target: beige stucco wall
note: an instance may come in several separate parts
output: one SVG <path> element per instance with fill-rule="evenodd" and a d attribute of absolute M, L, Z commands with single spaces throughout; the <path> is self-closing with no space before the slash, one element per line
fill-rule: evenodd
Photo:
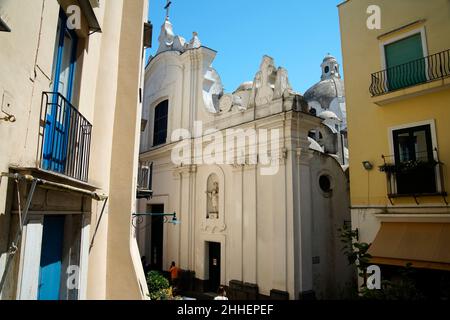
<path fill-rule="evenodd" d="M 141 108 L 138 98 L 143 58 L 142 49 L 143 22 L 147 20 L 148 0 L 129 1 L 115 0 L 111 1 L 100 1 L 100 6 L 94 10 L 103 32 L 88 36 L 86 20 L 82 15 L 82 29 L 76 31 L 80 41 L 77 57 L 76 81 L 73 102 L 80 112 L 93 126 L 88 183 L 109 196 L 108 204 L 100 222 L 93 246 L 89 252 L 87 299 L 144 299 L 147 289 L 136 244 L 131 232 L 131 213 L 134 209 L 136 171 Z M 11 33 L 0 32 L 0 75 L 0 100 L 6 90 L 12 101 L 11 112 L 18 120 L 13 123 L 0 121 L 0 171 L 7 172 L 10 166 L 25 167 L 37 167 L 38 135 L 42 91 L 51 91 L 53 58 L 59 7 L 58 1 L 7 1 L 0 3 L 1 10 L 7 17 L 6 21 L 12 29 Z M 0 224 L 1 230 L 0 247 L 3 261 L 8 243 L 9 212 L 5 210 L 7 183 L 3 180 L 0 189 Z M 92 201 L 90 241 L 99 220 L 103 202 Z M 72 1 L 60 1 L 64 8 Z"/>

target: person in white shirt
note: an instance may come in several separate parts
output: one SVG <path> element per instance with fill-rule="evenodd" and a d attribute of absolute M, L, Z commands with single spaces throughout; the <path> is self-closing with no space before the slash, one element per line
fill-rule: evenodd
<path fill-rule="evenodd" d="M 218 295 L 213 299 L 216 300 L 228 300 L 228 298 L 226 296 L 226 292 L 224 287 L 222 286 L 220 286 L 218 290 Z"/>

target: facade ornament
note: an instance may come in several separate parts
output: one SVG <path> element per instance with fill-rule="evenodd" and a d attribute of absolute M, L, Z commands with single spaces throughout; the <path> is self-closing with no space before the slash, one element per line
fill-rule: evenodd
<path fill-rule="evenodd" d="M 193 36 L 192 38 L 187 45 L 187 49 L 193 49 L 201 47 L 201 42 L 198 36 L 198 34 L 197 32 L 193 32 Z"/>
<path fill-rule="evenodd" d="M 272 101 L 274 94 L 273 87 L 275 80 L 276 75 L 276 71 L 273 58 L 265 55 L 260 65 L 260 69 L 255 76 L 252 90 L 250 98 L 250 106 L 254 106 L 263 105 L 268 103 Z"/>
<path fill-rule="evenodd" d="M 173 31 L 173 27 L 171 23 L 168 18 L 167 16 L 162 26 L 160 34 L 158 39 L 159 43 L 159 47 L 157 53 L 158 55 L 158 53 L 166 51 L 171 50 L 173 45 L 175 36 Z"/>
<path fill-rule="evenodd" d="M 225 111 L 229 112 L 233 111 L 234 108 L 237 108 L 238 111 L 244 111 L 247 109 L 243 104 L 242 98 L 238 95 L 234 94 L 224 94 L 220 99 L 219 103 L 219 107 L 220 111 Z"/>
<path fill-rule="evenodd" d="M 276 77 L 274 93 L 274 99 L 279 99 L 285 95 L 286 94 L 291 92 L 292 88 L 289 82 L 287 69 L 280 67 L 279 67 L 276 73 Z"/>
<path fill-rule="evenodd" d="M 219 103 L 219 107 L 220 111 L 231 111 L 233 106 L 233 98 L 232 94 L 224 94 L 220 99 Z"/>

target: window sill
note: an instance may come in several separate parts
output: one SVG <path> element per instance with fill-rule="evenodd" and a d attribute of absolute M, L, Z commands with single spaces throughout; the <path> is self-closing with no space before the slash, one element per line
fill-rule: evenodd
<path fill-rule="evenodd" d="M 450 77 L 445 78 L 437 80 L 430 82 L 412 86 L 407 88 L 401 89 L 378 96 L 372 97 L 370 101 L 380 106 L 381 106 L 415 97 L 427 94 L 444 90 L 450 87 Z"/>

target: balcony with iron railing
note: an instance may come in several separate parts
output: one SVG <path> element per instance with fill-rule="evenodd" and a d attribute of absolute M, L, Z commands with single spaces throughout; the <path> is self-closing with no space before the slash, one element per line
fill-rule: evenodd
<path fill-rule="evenodd" d="M 387 195 L 392 205 L 395 198 L 408 197 L 412 197 L 419 204 L 418 197 L 442 197 L 447 205 L 447 193 L 444 188 L 444 178 L 443 163 L 439 161 L 437 157 L 430 160 L 413 160 L 398 162 L 395 161 L 395 156 L 388 156 L 382 155 L 384 164 L 378 169 L 386 174 L 387 188 Z M 437 154 L 437 149 L 433 152 Z"/>
<path fill-rule="evenodd" d="M 40 122 L 41 126 L 40 145 L 40 151 L 38 155 L 38 162 L 41 169 L 49 171 L 69 177 L 83 182 L 87 182 L 88 178 L 90 151 L 92 125 L 64 96 L 57 92 L 43 92 L 42 97 L 42 108 Z"/>
<path fill-rule="evenodd" d="M 380 71 L 371 74 L 371 84 L 369 90 L 372 96 L 374 97 L 397 91 L 406 88 L 450 77 L 450 49 L 415 60 Z"/>

